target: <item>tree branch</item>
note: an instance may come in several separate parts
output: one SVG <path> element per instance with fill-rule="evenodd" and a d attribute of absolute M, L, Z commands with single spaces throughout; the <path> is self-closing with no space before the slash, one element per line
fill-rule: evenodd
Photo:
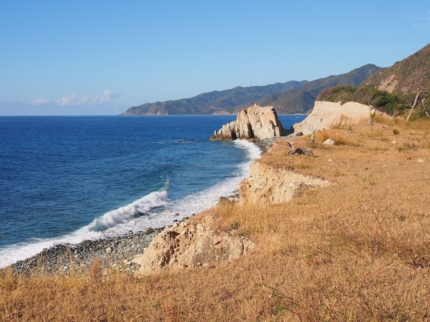
<path fill-rule="evenodd" d="M 424 87 L 418 87 L 417 89 L 417 93 L 413 104 L 407 117 L 406 122 L 408 122 L 417 103 L 419 96 L 423 91 L 424 93 Z"/>

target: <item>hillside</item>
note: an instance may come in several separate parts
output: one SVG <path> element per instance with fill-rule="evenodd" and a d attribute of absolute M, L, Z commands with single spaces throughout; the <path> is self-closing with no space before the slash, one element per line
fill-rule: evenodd
<path fill-rule="evenodd" d="M 375 74 L 364 82 L 361 87 L 368 85 L 387 92 L 398 95 L 411 103 L 415 96 L 418 87 L 423 87 L 426 92 L 430 92 L 430 83 L 428 79 L 430 76 L 428 73 L 430 69 L 430 43 L 422 49 L 401 61 L 397 62 L 392 66 Z"/>
<path fill-rule="evenodd" d="M 129 108 L 123 115 L 140 115 L 195 114 L 209 114 L 230 113 L 236 108 L 241 109 L 260 99 L 266 95 L 271 93 L 280 92 L 298 87 L 308 82 L 306 81 L 290 81 L 285 83 L 279 83 L 262 86 L 241 87 L 239 86 L 232 89 L 203 93 L 191 98 L 144 104 L 134 107 Z"/>
<path fill-rule="evenodd" d="M 410 109 L 416 100 L 415 117 L 422 116 L 429 112 L 430 107 L 427 98 L 430 91 L 430 85 L 428 72 L 430 68 L 430 44 L 417 52 L 390 67 L 380 71 L 370 77 L 357 87 L 347 86 L 340 86 L 327 89 L 321 92 L 316 100 L 323 100 L 335 102 L 340 102 L 355 101 L 365 104 L 369 104 L 391 114 L 402 114 L 406 109 Z"/>
<path fill-rule="evenodd" d="M 370 76 L 381 70 L 381 68 L 371 64 L 367 64 L 348 73 L 335 76 L 331 76 L 311 81 L 299 87 L 300 88 L 291 89 L 281 93 L 276 93 L 267 95 L 258 102 L 260 106 L 273 105 L 279 114 L 304 113 L 309 112 L 313 107 L 315 99 L 322 90 L 335 86 L 342 85 L 348 85 L 357 86 Z"/>
<path fill-rule="evenodd" d="M 352 85 L 357 86 L 371 75 L 382 69 L 372 64 L 368 64 L 344 74 L 323 78 L 309 82 L 307 81 L 291 81 L 284 83 L 278 83 L 264 86 L 238 87 L 226 90 L 203 93 L 191 98 L 152 103 L 147 103 L 134 107 L 129 108 L 123 115 L 167 115 L 190 114 L 210 114 L 237 113 L 242 109 L 258 101 L 260 106 L 274 105 L 279 114 L 303 113 L 308 112 L 312 107 L 316 97 L 323 89 L 339 85 Z"/>

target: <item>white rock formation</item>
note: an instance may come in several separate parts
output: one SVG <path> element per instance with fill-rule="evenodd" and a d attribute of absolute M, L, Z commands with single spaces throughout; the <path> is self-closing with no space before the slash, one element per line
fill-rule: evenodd
<path fill-rule="evenodd" d="M 277 137 L 289 134 L 289 132 L 284 129 L 279 119 L 273 106 L 260 107 L 259 105 L 255 104 L 242 110 L 238 115 L 236 120 L 224 125 L 219 131 L 215 131 L 213 136 L 209 139 L 214 140 L 224 140 L 247 139 L 263 139 Z"/>
<path fill-rule="evenodd" d="M 240 203 L 271 203 L 275 204 L 288 202 L 294 198 L 300 196 L 304 191 L 315 188 L 329 186 L 329 181 L 306 176 L 280 168 L 275 168 L 265 163 L 254 160 L 251 165 L 250 177 L 242 181 L 240 185 Z"/>
<path fill-rule="evenodd" d="M 243 255 L 245 255 L 254 248 L 254 244 L 245 237 L 236 236 L 232 233 L 228 232 L 214 232 L 210 227 L 210 222 L 214 220 L 209 216 L 204 217 L 205 222 L 195 224 L 189 221 L 174 225 L 174 227 L 168 227 L 162 232 L 154 238 L 143 254 L 134 256 L 133 262 L 140 265 L 140 269 L 136 273 L 137 277 L 160 271 L 165 268 L 174 269 L 179 269 L 190 268 L 209 265 L 228 260 L 236 259 Z"/>
<path fill-rule="evenodd" d="M 337 125 L 354 124 L 364 120 L 369 120 L 371 113 L 384 114 L 376 111 L 373 107 L 355 102 L 349 102 L 342 104 L 339 102 L 316 101 L 312 112 L 306 119 L 299 123 L 293 125 L 294 133 L 301 133 L 304 135 L 312 134 L 314 131 L 328 129 Z"/>

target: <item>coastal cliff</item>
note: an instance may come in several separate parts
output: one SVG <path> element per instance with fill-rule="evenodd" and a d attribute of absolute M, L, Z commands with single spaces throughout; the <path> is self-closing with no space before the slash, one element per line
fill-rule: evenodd
<path fill-rule="evenodd" d="M 224 140 L 247 139 L 261 139 L 259 140 L 287 135 L 292 132 L 284 129 L 273 106 L 268 106 L 262 107 L 257 104 L 254 104 L 249 107 L 242 110 L 238 115 L 236 120 L 224 125 L 220 130 L 214 132 L 214 134 L 209 140 Z"/>
<path fill-rule="evenodd" d="M 218 215 L 216 211 L 209 210 L 181 223 L 177 223 L 170 227 L 166 227 L 160 234 L 155 237 L 143 253 L 135 256 L 133 262 L 141 267 L 136 272 L 136 276 L 143 276 L 169 269 L 174 270 L 210 266 L 221 262 L 239 259 L 242 255 L 247 255 L 255 249 L 255 243 L 249 238 L 238 233 L 235 228 L 221 229 L 215 228 Z M 250 176 L 239 184 L 240 197 L 238 202 L 233 202 L 221 197 L 221 204 L 225 199 L 227 203 L 236 204 L 240 207 L 255 204 L 276 204 L 285 203 L 301 196 L 306 190 L 329 186 L 330 181 L 311 177 L 287 170 L 283 167 L 275 167 L 259 160 L 255 160 L 251 163 Z"/>
<path fill-rule="evenodd" d="M 384 114 L 376 111 L 372 106 L 362 104 L 355 102 L 348 102 L 343 104 L 340 102 L 315 101 L 314 109 L 308 117 L 300 123 L 293 125 L 294 133 L 301 133 L 305 135 L 311 134 L 315 131 L 319 130 L 328 129 L 336 125 L 344 125 L 357 123 L 363 120 L 369 120 L 372 113 Z"/>
<path fill-rule="evenodd" d="M 142 276 L 161 271 L 166 268 L 175 269 L 193 268 L 202 266 L 204 267 L 221 262 L 236 259 L 250 252 L 254 247 L 254 243 L 247 238 L 239 236 L 233 231 L 214 231 L 211 227 L 214 221 L 214 217 L 208 213 L 202 213 L 196 217 L 184 222 L 166 228 L 158 235 L 153 240 L 143 254 L 135 256 L 133 262 L 141 266 L 135 275 Z"/>
<path fill-rule="evenodd" d="M 167 269 L 180 269 L 211 265 L 224 261 L 236 259 L 247 254 L 255 248 L 254 242 L 247 238 L 240 238 L 233 229 L 221 230 L 212 227 L 217 215 L 209 211 L 200 214 L 184 223 L 176 224 L 172 227 L 168 227 L 152 241 L 143 254 L 136 256 L 133 262 L 141 266 L 136 275 L 147 275 Z M 329 186 L 330 181 L 307 175 L 291 170 L 289 166 L 280 166 L 275 163 L 266 162 L 266 157 L 251 162 L 249 177 L 241 182 L 239 188 L 240 197 L 237 203 L 238 207 L 246 207 L 250 205 L 271 205 L 287 203 L 296 198 L 300 198 L 306 191 Z M 262 107 L 255 104 L 241 111 L 236 120 L 223 126 L 220 130 L 215 133 L 211 140 L 258 139 L 276 138 L 286 134 L 272 106 Z M 300 132 L 306 135 L 322 129 L 330 129 L 333 125 L 348 124 L 352 125 L 364 120 L 369 120 L 371 113 L 379 113 L 370 106 L 352 102 L 343 104 L 321 101 L 317 101 L 313 111 L 303 122 L 294 125 L 295 134 Z M 269 160 L 271 153 L 288 155 L 287 144 L 282 140 L 283 144 L 277 144 L 276 151 L 268 150 Z M 290 162 L 295 162 L 296 156 L 291 156 Z M 298 136 L 295 141 L 304 144 L 301 140 Z"/>
<path fill-rule="evenodd" d="M 240 204 L 251 203 L 268 203 L 277 204 L 291 201 L 294 197 L 299 197 L 304 191 L 315 188 L 329 186 L 329 181 L 314 178 L 281 168 L 276 168 L 265 163 L 256 160 L 251 163 L 250 177 L 241 182 L 240 187 Z"/>

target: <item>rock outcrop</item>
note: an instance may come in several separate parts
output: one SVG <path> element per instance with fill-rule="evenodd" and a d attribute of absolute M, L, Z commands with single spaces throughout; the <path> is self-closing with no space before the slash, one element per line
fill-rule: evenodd
<path fill-rule="evenodd" d="M 205 221 L 204 223 L 183 222 L 170 227 L 165 228 L 159 235 L 155 237 L 151 243 L 142 255 L 136 255 L 133 261 L 135 263 L 141 265 L 136 275 L 141 276 L 161 271 L 166 268 L 175 269 L 194 268 L 192 267 L 206 266 L 220 262 L 239 258 L 241 255 L 245 255 L 254 248 L 254 244 L 248 238 L 236 236 L 233 232 L 215 232 L 210 228 L 210 224 L 214 219 L 209 215 L 203 217 Z"/>
<path fill-rule="evenodd" d="M 284 129 L 273 106 L 262 107 L 256 104 L 242 110 L 238 115 L 236 120 L 224 125 L 220 130 L 214 132 L 214 135 L 209 139 L 214 140 L 256 139 L 264 140 L 264 139 L 283 136 L 293 132 Z"/>
<path fill-rule="evenodd" d="M 328 180 L 323 180 L 306 176 L 281 168 L 276 168 L 262 162 L 256 161 L 252 161 L 251 166 L 250 177 L 241 182 L 240 187 L 240 203 L 281 203 L 287 202 L 294 198 L 299 196 L 305 191 L 313 188 L 329 186 Z"/>
<path fill-rule="evenodd" d="M 344 125 L 357 123 L 363 120 L 369 120 L 371 113 L 383 114 L 383 113 L 376 111 L 373 107 L 355 102 L 349 102 L 342 104 L 339 102 L 316 101 L 312 112 L 306 119 L 299 123 L 293 125 L 294 133 L 301 133 L 304 135 L 312 134 L 314 131 L 328 129 L 336 125 Z"/>

